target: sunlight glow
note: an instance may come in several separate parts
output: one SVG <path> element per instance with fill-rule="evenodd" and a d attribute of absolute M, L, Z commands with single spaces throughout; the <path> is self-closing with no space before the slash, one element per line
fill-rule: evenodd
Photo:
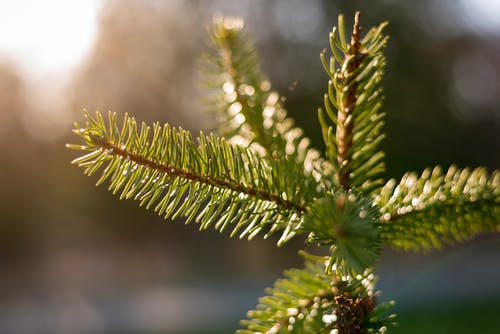
<path fill-rule="evenodd" d="M 9 58 L 19 65 L 27 75 L 38 75 L 58 73 L 67 71 L 81 62 L 90 48 L 96 36 L 97 28 L 97 17 L 101 4 L 101 0 L 80 0 L 76 1 L 54 0 L 9 0 L 0 2 L 0 56 Z"/>
<path fill-rule="evenodd" d="M 460 4 L 462 8 L 463 13 L 471 24 L 476 28 L 489 32 L 493 32 L 498 33 L 500 30 L 500 0 L 460 0 Z"/>

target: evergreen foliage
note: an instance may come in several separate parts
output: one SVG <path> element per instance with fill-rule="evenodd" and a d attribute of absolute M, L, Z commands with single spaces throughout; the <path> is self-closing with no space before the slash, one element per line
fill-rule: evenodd
<path fill-rule="evenodd" d="M 205 105 L 207 110 L 217 116 L 219 121 L 216 126 L 219 134 L 240 145 L 248 146 L 263 156 L 268 155 L 275 159 L 284 159 L 297 163 L 303 163 L 307 161 L 305 168 L 306 172 L 311 172 L 314 163 L 320 156 L 319 152 L 309 148 L 310 140 L 304 137 L 302 129 L 294 126 L 293 120 L 287 117 L 287 112 L 283 107 L 278 93 L 271 90 L 271 84 L 260 71 L 255 49 L 249 38 L 242 32 L 243 22 L 239 19 L 229 18 L 217 19 L 209 32 L 214 48 L 202 58 L 202 66 L 203 82 L 206 93 Z"/>
<path fill-rule="evenodd" d="M 306 204 L 316 197 L 317 183 L 313 177 L 304 175 L 302 169 L 283 166 L 280 160 L 264 159 L 248 148 L 229 144 L 221 137 L 200 133 L 197 141 L 193 140 L 190 133 L 185 130 L 155 123 L 152 128 L 143 123 L 139 130 L 135 119 L 126 114 L 120 131 L 115 113 L 109 113 L 107 123 L 99 112 L 95 118 L 86 113 L 87 125 L 84 129 L 76 123 L 74 132 L 83 138 L 87 145 L 69 147 L 91 152 L 72 162 L 84 168 L 86 174 L 91 175 L 105 165 L 97 184 L 110 180 L 109 190 L 116 194 L 120 191 L 120 198 L 137 200 L 148 209 L 152 208 L 166 219 L 185 218 L 186 224 L 193 220 L 200 222 L 200 229 L 205 229 L 212 225 L 221 231 L 233 224 L 233 235 L 239 232 L 240 238 L 246 237 L 251 238 L 262 230 L 268 228 L 267 236 L 279 229 L 282 234 L 279 244 L 288 240 L 294 235 L 305 209 Z"/>
<path fill-rule="evenodd" d="M 390 308 L 391 302 L 376 306 L 376 297 L 373 292 L 374 274 L 370 272 L 355 280 L 339 277 L 333 273 L 324 273 L 324 265 L 317 259 L 308 259 L 304 269 L 293 269 L 285 271 L 284 278 L 276 281 L 273 288 L 267 290 L 268 296 L 260 298 L 257 309 L 248 312 L 249 320 L 243 320 L 241 324 L 248 329 L 236 331 L 240 334 L 261 333 L 320 333 L 328 334 L 337 329 L 339 333 L 373 333 L 384 332 L 393 321 L 391 316 L 386 316 L 386 311 Z"/>
<path fill-rule="evenodd" d="M 490 232 L 500 232 L 500 173 L 496 170 L 490 175 L 485 168 L 477 168 L 472 170 L 468 168 L 460 169 L 452 165 L 445 174 L 439 166 L 432 169 L 428 168 L 423 171 L 420 177 L 415 173 L 406 173 L 397 185 L 395 180 L 390 180 L 381 190 L 374 202 L 380 207 L 382 226 L 382 235 L 393 247 L 419 251 L 439 248 L 444 244 L 467 240 L 481 233 Z"/>
<path fill-rule="evenodd" d="M 249 239 L 260 233 L 266 237 L 275 232 L 280 232 L 279 245 L 302 233 L 308 242 L 328 249 L 329 255 L 320 256 L 303 253 L 306 264 L 304 269 L 288 270 L 248 316 L 238 333 L 385 333 L 394 320 L 387 313 L 390 304 L 376 305 L 373 268 L 385 244 L 406 250 L 424 251 L 469 239 L 480 233 L 500 232 L 500 174 L 496 171 L 489 173 L 485 168 L 461 169 L 453 166 L 444 174 L 439 167 L 425 170 L 420 176 L 414 173 L 405 174 L 399 183 L 394 180 L 385 181 L 380 177 L 385 168 L 384 154 L 378 147 L 383 137 L 382 91 L 380 84 L 385 65 L 383 53 L 387 38 L 382 32 L 387 23 L 371 28 L 363 38 L 357 12 L 350 41 L 347 37 L 342 16 L 330 35 L 331 56 L 320 55 L 329 80 L 323 108 L 317 111 L 326 147 L 325 157 L 309 146 L 309 141 L 287 115 L 278 95 L 260 70 L 254 46 L 242 31 L 242 20 L 225 18 L 216 21 L 210 32 L 213 48 L 204 58 L 203 67 L 207 110 L 217 115 L 219 135 L 200 133 L 196 141 L 186 130 L 156 123 L 151 126 L 143 124 L 139 127 L 135 119 L 126 115 L 120 126 L 115 113 L 109 113 L 106 120 L 99 112 L 93 116 L 86 112 L 86 126 L 75 125 L 74 133 L 82 138 L 84 145 L 67 145 L 86 154 L 72 161 L 90 175 L 102 171 L 97 184 L 109 182 L 109 190 L 123 198 L 131 198 L 168 219 L 183 218 L 186 223 L 196 221 L 202 230 L 212 226 L 221 231 L 232 229 L 231 235 Z"/>
<path fill-rule="evenodd" d="M 384 182 L 376 176 L 385 170 L 384 153 L 378 150 L 378 145 L 384 137 L 382 130 L 384 113 L 380 113 L 382 97 L 380 83 L 385 65 L 385 59 L 382 53 L 387 41 L 382 32 L 387 23 L 383 23 L 369 31 L 362 40 L 360 35 L 361 31 L 357 15 L 350 43 L 346 40 L 343 17 L 339 16 L 338 28 L 333 28 L 329 38 L 332 55 L 327 62 L 325 53 L 321 54 L 322 63 L 330 79 L 328 83 L 328 90 L 324 97 L 324 104 L 326 113 L 334 126 L 328 124 L 326 120 L 322 109 L 317 110 L 326 148 L 326 155 L 335 168 L 334 179 L 334 185 L 346 189 L 357 188 L 365 192 L 369 192 L 375 189 Z"/>

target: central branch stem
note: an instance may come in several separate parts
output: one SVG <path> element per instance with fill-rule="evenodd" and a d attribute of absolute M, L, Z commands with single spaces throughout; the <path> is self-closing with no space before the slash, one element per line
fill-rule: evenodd
<path fill-rule="evenodd" d="M 338 144 L 338 151 L 337 160 L 339 167 L 339 185 L 345 189 L 349 189 L 350 169 L 351 149 L 353 145 L 353 135 L 354 123 L 352 115 L 356 107 L 357 97 L 356 93 L 358 84 L 355 82 L 355 78 L 352 74 L 358 69 L 365 55 L 361 51 L 360 33 L 361 29 L 359 22 L 360 12 L 356 12 L 354 25 L 350 43 L 347 48 L 344 55 L 346 62 L 349 61 L 348 65 L 342 73 L 342 77 L 344 80 L 344 86 L 349 87 L 340 106 L 338 114 L 338 125 L 336 131 L 336 136 Z"/>

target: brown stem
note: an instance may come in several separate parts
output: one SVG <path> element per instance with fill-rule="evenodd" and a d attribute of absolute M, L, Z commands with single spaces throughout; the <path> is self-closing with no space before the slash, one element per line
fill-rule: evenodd
<path fill-rule="evenodd" d="M 341 77 L 345 79 L 344 86 L 349 87 L 339 109 L 338 116 L 338 126 L 336 130 L 336 136 L 338 144 L 338 152 L 337 161 L 339 165 L 339 185 L 346 190 L 350 188 L 349 182 L 350 178 L 350 167 L 351 149 L 353 145 L 353 135 L 354 123 L 352 119 L 347 123 L 350 117 L 353 113 L 356 107 L 357 97 L 356 93 L 358 85 L 352 73 L 358 69 L 365 55 L 361 50 L 361 44 L 360 39 L 361 27 L 359 23 L 360 12 L 358 11 L 355 15 L 354 25 L 350 43 L 344 55 L 345 61 L 350 61 L 345 70 L 341 73 Z"/>

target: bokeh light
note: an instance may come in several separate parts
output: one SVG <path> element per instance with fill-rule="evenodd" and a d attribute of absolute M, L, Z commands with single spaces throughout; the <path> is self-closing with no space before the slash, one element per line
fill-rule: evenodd
<path fill-rule="evenodd" d="M 29 76 L 66 71 L 74 67 L 84 59 L 96 37 L 98 13 L 101 5 L 101 0 L 83 0 L 75 1 L 53 0 L 40 1 L 34 0 L 8 0 L 0 2 L 0 52 L 6 54 L 16 62 Z"/>

